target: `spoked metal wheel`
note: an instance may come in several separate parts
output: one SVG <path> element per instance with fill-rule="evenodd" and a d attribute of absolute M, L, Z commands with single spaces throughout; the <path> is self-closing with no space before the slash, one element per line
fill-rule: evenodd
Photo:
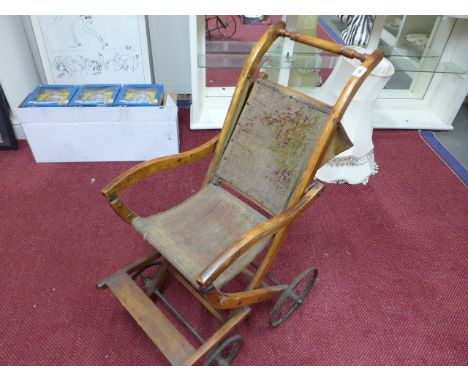
<path fill-rule="evenodd" d="M 318 270 L 313 268 L 309 268 L 296 277 L 292 283 L 283 292 L 280 296 L 270 314 L 269 320 L 272 327 L 277 327 L 290 317 L 295 310 L 301 305 L 312 288 L 318 275 Z"/>
<path fill-rule="evenodd" d="M 218 16 L 216 19 L 216 24 L 217 30 L 221 36 L 225 37 L 223 38 L 228 38 L 232 36 L 236 32 L 237 26 L 236 20 L 235 16 L 230 15 L 228 16 Z"/>
<path fill-rule="evenodd" d="M 229 366 L 232 361 L 238 354 L 242 345 L 243 339 L 240 335 L 234 335 L 221 343 L 207 358 L 204 364 L 206 366 Z"/>
<path fill-rule="evenodd" d="M 164 275 L 165 265 L 165 261 L 160 260 L 152 263 L 146 266 L 138 271 L 132 275 L 133 280 L 135 280 L 145 291 L 148 296 L 152 296 L 161 279 Z"/>

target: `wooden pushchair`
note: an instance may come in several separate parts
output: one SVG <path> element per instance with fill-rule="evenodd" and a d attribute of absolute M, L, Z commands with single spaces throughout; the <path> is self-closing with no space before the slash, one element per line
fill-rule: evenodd
<path fill-rule="evenodd" d="M 98 288 L 109 287 L 172 365 L 215 364 L 227 365 L 238 352 L 242 340 L 241 336 L 228 337 L 233 330 L 249 313 L 253 304 L 278 298 L 270 316 L 271 326 L 278 326 L 302 303 L 315 282 L 318 271 L 310 267 L 289 284 L 280 283 L 269 273 L 292 222 L 302 214 L 322 192 L 324 185 L 313 180 L 315 173 L 323 162 L 351 146 L 340 124 L 341 118 L 356 92 L 384 55 L 379 49 L 368 55 L 359 53 L 350 48 L 306 35 L 287 31 L 284 22 L 278 22 L 265 33 L 251 52 L 242 70 L 222 129 L 219 135 L 199 147 L 186 152 L 141 163 L 122 174 L 102 190 L 116 214 L 130 224 L 155 248 L 154 252 L 136 261 L 97 284 Z M 290 88 L 275 84 L 255 74 L 261 60 L 274 41 L 280 36 L 336 54 L 360 60 L 362 64 L 351 77 L 334 106 L 327 105 Z M 120 192 L 147 176 L 194 162 L 206 157 L 213 154 L 205 180 L 199 192 L 176 207 L 150 217 L 140 217 L 126 206 L 119 196 Z M 173 276 L 222 323 L 221 327 L 208 339 L 203 338 L 162 293 L 162 286 L 168 276 Z M 201 346 L 194 346 L 160 310 L 154 300 L 165 305 L 188 329 Z M 225 285 L 242 273 L 250 277 L 243 290 L 228 293 L 222 290 Z M 144 273 L 152 269 L 151 277 Z"/>

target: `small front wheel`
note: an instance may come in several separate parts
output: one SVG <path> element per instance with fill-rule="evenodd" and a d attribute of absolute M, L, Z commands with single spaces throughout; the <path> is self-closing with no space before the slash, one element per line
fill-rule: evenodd
<path fill-rule="evenodd" d="M 234 335 L 221 343 L 207 358 L 204 364 L 206 366 L 229 366 L 232 361 L 237 355 L 242 345 L 243 339 L 240 335 Z"/>
<path fill-rule="evenodd" d="M 292 314 L 303 302 L 313 286 L 316 280 L 318 274 L 318 270 L 313 268 L 309 268 L 296 277 L 292 283 L 283 292 L 280 296 L 270 314 L 269 321 L 272 327 L 277 327 L 289 318 Z"/>

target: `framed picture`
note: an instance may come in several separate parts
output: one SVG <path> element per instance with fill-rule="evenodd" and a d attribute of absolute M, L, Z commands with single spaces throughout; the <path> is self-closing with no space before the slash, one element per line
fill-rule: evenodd
<path fill-rule="evenodd" d="M 48 84 L 86 84 L 131 83 L 152 83 L 152 78 L 148 42 L 146 16 L 129 16 L 55 15 L 53 16 L 30 16 L 32 26 L 40 57 Z"/>

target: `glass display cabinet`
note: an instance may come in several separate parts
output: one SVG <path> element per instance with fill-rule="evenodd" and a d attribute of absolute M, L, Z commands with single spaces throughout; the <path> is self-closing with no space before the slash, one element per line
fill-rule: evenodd
<path fill-rule="evenodd" d="M 395 73 L 377 100 L 373 116 L 373 128 L 437 129 L 447 130 L 452 128 L 451 123 L 468 90 L 468 20 L 445 16 L 377 16 L 366 49 L 381 47 L 395 68 Z M 205 38 L 205 24 L 203 16 L 193 16 L 190 21 L 191 41 L 192 88 L 192 129 L 221 128 L 236 82 L 246 58 L 256 41 L 248 38 L 248 33 L 233 36 L 228 39 L 213 37 L 208 42 Z M 262 62 L 262 68 L 272 80 L 291 87 L 312 96 L 331 73 L 336 63 L 336 57 L 289 41 L 284 44 L 282 39 L 276 41 Z M 343 43 L 340 35 L 345 26 L 337 16 L 275 16 L 286 21 L 288 29 Z M 264 31 L 269 27 L 262 24 Z"/>
<path fill-rule="evenodd" d="M 403 91 L 383 92 L 382 97 L 422 99 L 429 86 L 432 79 L 432 74 L 440 73 L 464 75 L 467 71 L 450 61 L 441 60 L 442 54 L 455 25 L 455 19 L 450 17 L 436 16 L 421 16 L 415 15 L 409 16 L 396 15 L 385 17 L 383 28 L 374 30 L 375 39 L 378 39 L 378 46 L 384 50 L 385 54 L 393 62 L 397 69 L 397 73 L 387 89 Z"/>

